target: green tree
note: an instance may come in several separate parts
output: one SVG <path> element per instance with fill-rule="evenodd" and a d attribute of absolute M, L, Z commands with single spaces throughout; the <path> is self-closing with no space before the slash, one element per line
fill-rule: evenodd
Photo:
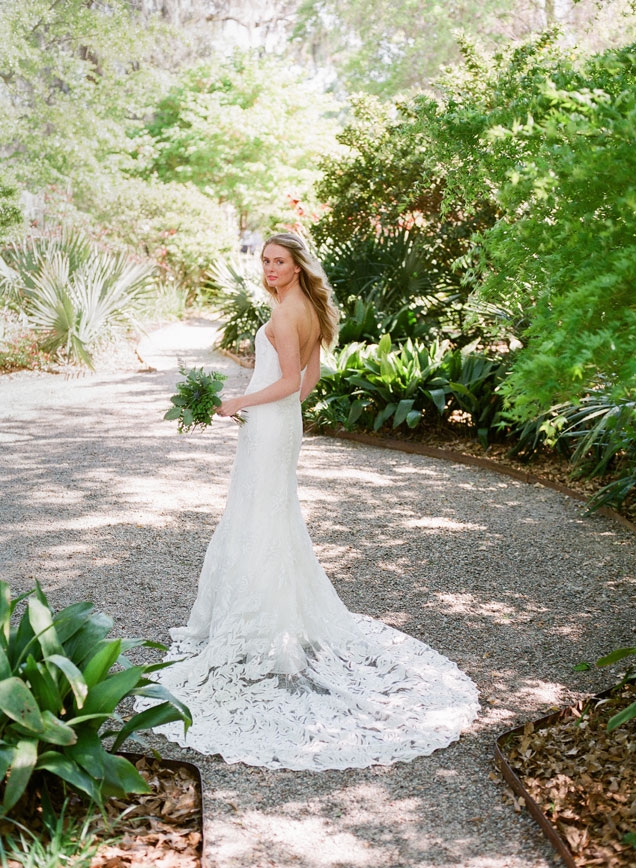
<path fill-rule="evenodd" d="M 0 0 L 0 109 L 3 115 L 0 139 L 5 164 L 10 167 L 16 181 L 35 190 L 47 184 L 72 185 L 82 188 L 93 186 L 105 175 L 111 175 L 126 165 L 128 145 L 127 130 L 143 114 L 144 108 L 157 92 L 154 74 L 145 57 L 149 51 L 153 34 L 152 25 L 145 30 L 138 15 L 125 0 L 111 0 L 106 4 L 83 0 L 29 0 L 28 4 Z"/>
<path fill-rule="evenodd" d="M 441 213 L 469 213 L 487 196 L 499 208 L 500 218 L 471 241 L 478 296 L 515 322 L 525 343 L 503 388 L 518 419 L 532 419 L 558 402 L 576 401 L 597 386 L 610 384 L 617 400 L 625 400 L 636 387 L 636 361 L 630 348 L 635 338 L 636 311 L 632 276 L 636 270 L 636 179 L 635 147 L 636 55 L 634 45 L 582 61 L 555 48 L 549 35 L 488 61 L 466 50 L 467 63 L 463 72 L 449 74 L 440 84 L 444 97 L 440 102 L 424 96 L 415 100 L 412 135 L 419 136 L 423 178 L 433 165 L 445 168 Z"/>
<path fill-rule="evenodd" d="M 533 42 L 487 61 L 466 49 L 467 63 L 463 73 L 452 72 L 439 83 L 444 96 L 440 102 L 424 96 L 414 102 L 413 134 L 420 137 L 423 167 L 437 165 L 445 168 L 441 213 L 471 212 L 479 201 L 489 197 L 499 210 L 499 219 L 473 239 L 473 254 L 479 253 L 478 296 L 515 322 L 525 343 L 503 388 L 518 419 L 532 419 L 558 402 L 576 401 L 600 384 L 619 401 L 627 400 L 636 386 L 636 360 L 631 348 L 636 337 L 636 308 L 632 278 L 636 270 L 635 163 L 636 50 L 633 45 L 585 60 L 555 48 L 548 33 Z"/>
<path fill-rule="evenodd" d="M 160 102 L 144 134 L 137 138 L 138 170 L 144 178 L 156 177 L 163 182 L 176 181 L 193 184 L 217 201 L 229 203 L 237 210 L 240 229 L 259 219 L 291 216 L 288 199 L 310 200 L 313 183 L 318 178 L 317 160 L 334 148 L 337 106 L 333 100 L 299 77 L 299 72 L 280 59 L 236 53 L 220 66 L 200 65 L 184 73 L 179 84 Z"/>
<path fill-rule="evenodd" d="M 303 0 L 299 6 L 295 40 L 309 46 L 309 53 L 317 63 L 334 68 L 337 86 L 344 86 L 349 93 L 364 92 L 391 98 L 397 94 L 414 93 L 430 85 L 444 66 L 460 62 L 459 35 L 477 41 L 489 52 L 528 39 L 531 35 L 556 26 L 560 28 L 564 45 L 579 44 L 589 51 L 595 51 L 628 41 L 636 35 L 634 24 L 626 15 L 633 11 L 633 0 L 506 0 L 461 0 L 451 3 L 442 3 L 437 0 Z"/>
<path fill-rule="evenodd" d="M 389 97 L 414 89 L 419 89 L 438 74 L 442 65 L 455 62 L 459 59 L 455 34 L 459 28 L 474 35 L 493 36 L 496 31 L 496 19 L 510 19 L 515 0 L 487 0 L 478 4 L 465 0 L 450 5 L 431 0 L 347 0 L 305 0 L 299 8 L 295 39 L 310 42 L 314 54 L 334 66 L 338 77 L 350 93 L 363 92 Z"/>
<path fill-rule="evenodd" d="M 439 97 L 421 95 L 402 108 L 401 118 L 392 119 L 388 108 L 365 110 L 360 126 L 347 131 L 342 139 L 350 146 L 348 159 L 327 165 L 322 189 L 330 198 L 331 211 L 317 227 L 318 237 L 359 235 L 393 220 L 421 219 L 430 232 L 440 233 L 448 222 L 462 240 L 454 266 L 477 292 L 475 298 L 512 324 L 525 342 L 504 388 L 519 419 L 531 419 L 557 402 L 575 401 L 600 384 L 609 387 L 618 401 L 627 400 L 636 387 L 636 307 L 632 280 L 636 269 L 636 127 L 636 50 L 633 45 L 585 60 L 555 47 L 553 35 L 547 33 L 532 42 L 488 58 L 464 44 L 465 64 L 462 70 L 451 70 L 436 82 Z"/>
<path fill-rule="evenodd" d="M 422 327 L 430 319 L 460 343 L 478 336 L 461 334 L 466 302 L 472 287 L 464 260 L 473 249 L 472 234 L 494 223 L 498 212 L 495 202 L 485 188 L 469 201 L 458 200 L 456 208 L 444 195 L 450 170 L 435 154 L 432 141 L 420 123 L 419 102 L 401 104 L 397 107 L 369 96 L 353 99 L 353 120 L 338 137 L 346 152 L 322 162 L 323 175 L 316 190 L 329 207 L 312 230 L 342 307 L 351 315 L 360 298 L 384 313 L 397 313 L 402 305 L 419 306 L 417 316 Z M 427 107 L 438 105 L 432 98 L 426 101 Z M 391 326 L 396 337 L 399 331 L 395 323 Z"/>
<path fill-rule="evenodd" d="M 507 215 L 484 236 L 486 270 L 482 293 L 485 298 L 522 311 L 528 325 L 524 333 L 525 346 L 505 387 L 519 417 L 529 418 L 558 401 L 573 401 L 601 385 L 620 402 L 636 395 L 636 297 L 634 291 L 636 259 L 636 45 L 610 52 L 588 62 L 580 72 L 563 65 L 557 74 L 537 73 L 537 96 L 527 113 L 490 128 L 481 140 L 492 147 L 494 158 L 492 176 L 499 185 L 498 198 Z M 507 153 L 516 152 L 515 166 L 508 162 Z"/>

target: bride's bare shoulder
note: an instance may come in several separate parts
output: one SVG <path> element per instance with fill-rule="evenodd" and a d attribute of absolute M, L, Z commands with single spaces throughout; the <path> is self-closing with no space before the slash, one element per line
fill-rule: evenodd
<path fill-rule="evenodd" d="M 311 305 L 301 298 L 290 298 L 274 308 L 271 315 L 271 321 L 274 326 L 280 323 L 281 325 L 294 326 L 301 331 L 313 325 L 313 322 L 317 317 Z"/>
<path fill-rule="evenodd" d="M 273 328 L 296 325 L 297 321 L 297 313 L 294 308 L 286 303 L 277 305 L 272 311 L 270 317 L 270 322 Z"/>

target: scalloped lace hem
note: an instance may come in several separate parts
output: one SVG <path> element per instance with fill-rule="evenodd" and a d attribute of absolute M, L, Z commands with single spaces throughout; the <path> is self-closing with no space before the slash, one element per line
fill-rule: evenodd
<path fill-rule="evenodd" d="M 159 672 L 158 679 L 191 709 L 194 723 L 185 735 L 182 724 L 172 723 L 155 728 L 170 740 L 206 755 L 220 755 L 228 763 L 238 762 L 275 769 L 312 770 L 363 768 L 375 764 L 386 765 L 431 754 L 457 740 L 478 714 L 478 688 L 454 663 L 425 644 L 372 618 L 349 614 L 355 628 L 343 649 L 304 643 L 305 668 L 288 674 L 277 670 L 276 656 L 245 653 L 245 635 L 226 636 L 211 643 L 199 643 L 182 635 L 173 643 L 166 659 L 179 661 Z M 138 698 L 135 708 L 142 709 L 154 703 Z"/>

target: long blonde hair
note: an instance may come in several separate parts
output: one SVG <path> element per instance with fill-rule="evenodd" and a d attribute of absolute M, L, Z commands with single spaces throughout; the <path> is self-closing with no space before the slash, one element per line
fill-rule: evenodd
<path fill-rule="evenodd" d="M 323 346 L 327 349 L 334 344 L 337 338 L 337 330 L 339 314 L 332 301 L 332 291 L 320 262 L 311 254 L 304 241 L 297 235 L 293 233 L 279 233 L 270 237 L 264 242 L 261 254 L 261 258 L 266 247 L 272 243 L 288 249 L 296 266 L 300 266 L 299 281 L 301 288 L 312 304 L 318 317 L 320 328 L 320 339 Z M 263 276 L 263 287 L 276 299 L 276 293 Z"/>

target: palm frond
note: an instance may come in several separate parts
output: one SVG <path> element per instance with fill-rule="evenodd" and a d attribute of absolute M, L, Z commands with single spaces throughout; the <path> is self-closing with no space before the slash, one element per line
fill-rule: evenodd
<path fill-rule="evenodd" d="M 254 339 L 257 329 L 268 320 L 271 314 L 271 307 L 266 293 L 255 274 L 244 270 L 239 266 L 231 262 L 219 261 L 212 266 L 208 273 L 208 279 L 215 292 L 216 303 L 219 311 L 225 322 L 219 346 L 224 349 L 239 352 L 246 349 L 252 353 Z"/>
<path fill-rule="evenodd" d="M 21 304 L 30 325 L 40 336 L 42 347 L 72 361 L 92 366 L 92 352 L 97 343 L 117 327 L 133 322 L 140 303 L 148 291 L 153 268 L 150 264 L 134 262 L 124 254 L 114 254 L 101 249 L 82 233 L 66 231 L 55 237 L 32 237 L 9 247 L 0 261 L 0 285 L 21 298 Z"/>

